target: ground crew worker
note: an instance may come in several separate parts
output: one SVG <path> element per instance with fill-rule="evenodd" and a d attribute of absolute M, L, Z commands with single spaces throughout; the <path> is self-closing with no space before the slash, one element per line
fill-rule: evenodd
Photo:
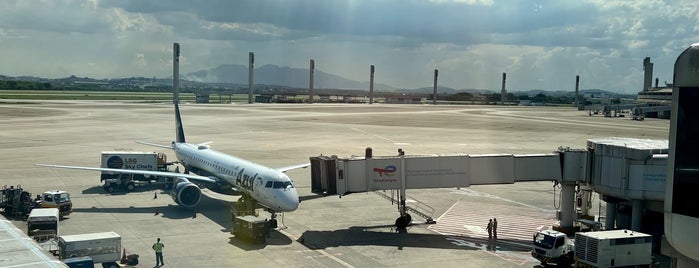
<path fill-rule="evenodd" d="M 152 245 L 152 249 L 155 251 L 156 259 L 156 266 L 154 267 L 159 267 L 164 265 L 163 257 L 162 253 L 163 247 L 164 249 L 164 244 L 160 242 L 160 238 L 157 238 L 157 242 L 156 243 Z"/>
<path fill-rule="evenodd" d="M 497 222 L 496 218 L 493 218 L 493 238 L 496 239 L 497 239 Z"/>
<path fill-rule="evenodd" d="M 489 219 L 489 222 L 487 226 L 487 229 L 489 240 L 492 239 L 493 222 L 493 220 L 491 219 Z"/>

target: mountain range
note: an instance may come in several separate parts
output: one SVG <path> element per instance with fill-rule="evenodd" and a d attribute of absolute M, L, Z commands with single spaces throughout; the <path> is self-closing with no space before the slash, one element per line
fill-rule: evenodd
<path fill-rule="evenodd" d="M 197 87 L 204 87 L 247 88 L 248 80 L 248 67 L 243 65 L 225 64 L 214 68 L 188 73 L 181 76 L 182 86 Z M 97 79 L 72 76 L 64 78 L 51 79 L 28 76 L 19 76 L 15 77 L 0 75 L 0 80 L 15 80 L 19 81 L 48 82 L 56 85 L 95 84 L 109 85 L 114 88 L 156 86 L 171 86 L 172 77 L 156 78 L 135 77 L 127 78 Z M 254 85 L 283 89 L 286 88 L 307 89 L 309 85 L 309 69 L 282 67 L 268 64 L 254 69 Z M 369 81 L 363 82 L 352 80 L 336 75 L 314 70 L 314 88 L 321 89 L 350 89 L 368 91 L 369 87 Z M 574 96 L 574 92 L 570 90 L 513 89 L 508 89 L 508 92 L 517 95 L 533 96 L 541 93 L 548 96 Z M 387 84 L 375 83 L 376 92 L 388 92 L 429 95 L 433 92 L 433 87 L 426 87 L 410 89 L 399 89 Z M 438 94 L 453 94 L 461 92 L 466 92 L 474 94 L 480 94 L 499 93 L 499 90 L 477 89 L 456 89 L 442 86 L 438 86 Z M 614 97 L 624 97 L 635 98 L 635 94 L 623 94 L 597 89 L 586 89 L 580 90 L 580 94 Z"/>
<path fill-rule="evenodd" d="M 255 84 L 275 85 L 285 86 L 295 88 L 309 88 L 309 69 L 282 67 L 275 65 L 268 64 L 254 69 L 254 79 Z M 211 69 L 194 72 L 182 76 L 183 79 L 193 81 L 205 83 L 223 83 L 242 84 L 247 85 L 248 79 L 248 67 L 243 65 L 231 64 L 225 64 Z M 316 70 L 314 72 L 314 88 L 339 89 L 369 89 L 369 82 L 361 82 L 348 79 L 335 75 Z M 397 89 L 387 84 L 375 83 L 374 88 L 380 91 L 393 91 Z"/>
<path fill-rule="evenodd" d="M 271 85 L 285 87 L 307 89 L 309 85 L 309 69 L 301 68 L 282 67 L 269 64 L 254 69 L 254 83 L 260 85 Z M 248 67 L 244 65 L 232 64 L 226 64 L 210 69 L 193 72 L 183 75 L 181 79 L 202 83 L 225 84 L 232 84 L 247 88 L 248 76 Z M 352 80 L 336 75 L 314 70 L 314 88 L 323 89 L 354 89 L 368 91 L 369 87 L 369 81 L 363 82 Z M 410 93 L 415 94 L 432 94 L 434 88 L 428 87 L 409 89 L 399 89 L 387 84 L 375 83 L 374 89 L 378 91 Z M 540 93 L 551 96 L 569 96 L 574 95 L 574 91 L 559 90 L 553 91 L 534 89 L 511 89 L 507 91 L 519 95 L 526 95 L 533 96 Z M 438 93 L 443 94 L 452 94 L 460 92 L 478 93 L 482 94 L 491 93 L 499 93 L 499 90 L 475 89 L 456 89 L 442 86 L 438 86 Z M 610 96 L 625 95 L 608 91 L 596 89 L 579 90 L 581 94 L 593 94 L 598 95 L 603 94 Z"/>

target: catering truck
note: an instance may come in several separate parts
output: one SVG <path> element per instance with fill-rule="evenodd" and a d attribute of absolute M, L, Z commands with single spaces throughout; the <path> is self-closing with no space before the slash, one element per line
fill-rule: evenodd
<path fill-rule="evenodd" d="M 165 153 L 149 152 L 122 151 L 106 151 L 101 153 L 101 168 L 126 169 L 156 171 L 161 171 L 168 172 L 168 162 Z M 128 191 L 133 191 L 138 184 L 143 183 L 164 183 L 164 188 L 167 189 L 171 188 L 173 184 L 172 178 L 163 177 L 138 174 L 125 174 L 116 172 L 102 171 L 100 179 L 103 183 L 104 190 L 111 193 L 120 188 L 124 188 Z"/>

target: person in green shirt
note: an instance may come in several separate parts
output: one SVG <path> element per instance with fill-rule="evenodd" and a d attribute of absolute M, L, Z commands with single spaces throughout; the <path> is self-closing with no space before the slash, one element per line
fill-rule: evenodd
<path fill-rule="evenodd" d="M 163 247 L 164 249 L 164 244 L 160 242 L 160 238 L 157 238 L 157 242 L 156 243 L 152 245 L 152 249 L 155 251 L 156 257 L 156 266 L 154 267 L 159 267 L 164 265 L 163 257 L 162 253 Z"/>

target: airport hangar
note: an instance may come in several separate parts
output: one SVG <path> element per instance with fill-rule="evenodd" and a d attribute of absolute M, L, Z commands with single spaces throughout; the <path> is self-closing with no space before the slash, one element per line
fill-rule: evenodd
<path fill-rule="evenodd" d="M 490 217 L 499 217 L 504 239 L 511 235 L 514 245 L 497 245 L 494 251 L 487 251 L 480 236 L 442 235 L 422 225 L 413 226 L 401 237 L 391 231 L 396 212 L 389 202 L 374 194 L 353 194 L 340 199 L 334 196 L 320 197 L 311 193 L 310 170 L 290 171 L 303 200 L 300 210 L 286 214 L 283 222 L 288 228 L 272 236 L 263 247 L 237 242 L 228 232 L 231 217 L 224 202 L 206 199 L 196 211 L 185 211 L 166 198 L 153 199 L 154 189 L 122 195 L 108 195 L 101 192 L 97 175 L 89 172 L 48 170 L 36 167 L 32 163 L 55 163 L 81 165 L 99 165 L 99 151 L 118 149 L 143 149 L 133 141 L 142 140 L 167 143 L 174 135 L 171 105 L 103 102 L 35 102 L 0 106 L 0 117 L 12 127 L 4 130 L 5 145 L 1 148 L 4 167 L 0 176 L 1 184 L 20 184 L 34 193 L 53 188 L 68 189 L 73 195 L 76 212 L 66 221 L 61 222 L 61 234 L 115 231 L 123 236 L 125 249 L 141 255 L 143 264 L 153 261 L 149 248 L 156 236 L 166 240 L 166 263 L 183 266 L 280 265 L 315 267 L 462 265 L 474 266 L 495 265 L 510 267 L 536 264 L 526 249 L 515 245 L 528 243 L 532 231 L 521 227 L 530 224 L 549 224 L 555 221 L 553 188 L 551 182 L 541 182 L 453 189 L 412 190 L 409 195 L 435 208 L 436 215 L 450 216 L 454 226 L 472 231 L 482 228 Z M 490 153 L 550 153 L 560 146 L 584 148 L 587 139 L 614 136 L 659 139 L 667 139 L 669 122 L 665 120 L 634 121 L 622 118 L 595 118 L 569 108 L 402 105 L 184 105 L 182 112 L 190 140 L 214 141 L 214 148 L 272 166 L 296 164 L 318 154 L 359 155 L 367 147 L 372 147 L 377 155 L 393 155 L 400 147 L 411 154 Z M 527 211 L 535 217 L 507 218 L 514 211 Z M 462 210 L 456 215 L 444 215 L 455 208 Z M 153 210 L 160 209 L 162 215 L 154 216 Z"/>

